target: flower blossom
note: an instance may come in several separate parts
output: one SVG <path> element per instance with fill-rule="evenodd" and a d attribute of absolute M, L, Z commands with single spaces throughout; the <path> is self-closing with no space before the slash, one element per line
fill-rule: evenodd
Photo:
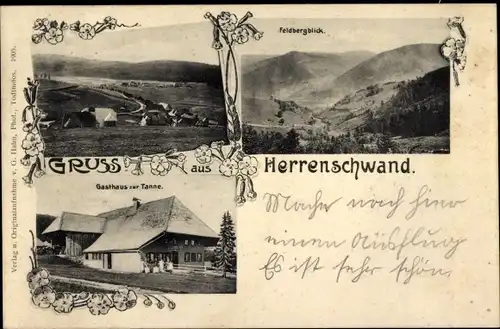
<path fill-rule="evenodd" d="M 115 29 L 117 25 L 117 21 L 116 19 L 111 17 L 112 16 L 106 16 L 108 17 L 104 18 L 104 23 L 112 30 L 114 30 Z"/>
<path fill-rule="evenodd" d="M 44 27 L 44 23 L 42 19 L 38 18 L 39 19 L 36 19 L 34 23 L 33 30 L 38 30 L 43 28 Z"/>
<path fill-rule="evenodd" d="M 55 311 L 59 313 L 69 313 L 73 310 L 74 304 L 73 305 L 74 299 L 71 293 L 65 292 L 63 293 L 58 293 L 55 300 L 52 305 L 53 305 Z"/>
<path fill-rule="evenodd" d="M 32 37 L 32 42 L 36 44 L 40 44 L 38 43 L 42 42 L 43 38 L 43 34 L 33 34 Z"/>
<path fill-rule="evenodd" d="M 47 308 L 51 306 L 54 302 L 56 298 L 55 292 L 54 292 L 52 288 L 47 285 L 43 285 L 45 286 L 40 286 L 33 290 L 32 295 L 32 300 L 35 305 L 41 308 Z"/>
<path fill-rule="evenodd" d="M 42 268 L 35 268 L 35 269 L 28 273 L 27 278 L 28 284 L 30 289 L 33 290 L 39 287 L 41 287 L 49 285 L 50 281 L 49 277 L 50 277 L 49 273 L 46 269 Z"/>
<path fill-rule="evenodd" d="M 91 314 L 96 315 L 104 315 L 108 313 L 109 309 L 113 306 L 113 302 L 111 300 L 106 294 L 100 293 L 94 293 L 96 294 L 92 294 L 87 305 Z"/>
<path fill-rule="evenodd" d="M 84 23 L 79 29 L 79 33 L 78 33 L 80 37 L 81 38 L 85 40 L 89 40 L 93 38 L 96 34 L 95 28 L 91 25 L 87 23 Z"/>
<path fill-rule="evenodd" d="M 228 12 L 222 12 L 221 14 L 217 16 L 217 19 L 218 23 L 222 30 L 229 32 L 231 32 L 235 30 L 236 29 L 237 19 L 236 15 L 233 14 Z"/>
<path fill-rule="evenodd" d="M 249 39 L 249 31 L 244 27 L 237 27 L 231 35 L 232 40 L 236 41 L 237 43 L 242 44 L 246 43 Z"/>
<path fill-rule="evenodd" d="M 51 44 L 54 45 L 59 43 L 62 42 L 63 38 L 63 32 L 60 28 L 54 27 L 50 27 L 44 35 L 45 39 Z"/>
<path fill-rule="evenodd" d="M 254 156 L 250 156 L 246 155 L 239 161 L 238 166 L 241 173 L 241 174 L 245 175 L 250 176 L 254 175 L 257 171 L 257 168 L 258 164 L 257 160 Z"/>
<path fill-rule="evenodd" d="M 165 156 L 160 156 L 156 155 L 152 157 L 152 158 L 150 166 L 151 168 L 151 173 L 155 175 L 165 176 L 170 170 L 172 166 L 172 165 Z"/>
<path fill-rule="evenodd" d="M 233 159 L 226 159 L 221 162 L 221 163 L 219 167 L 219 170 L 222 175 L 228 177 L 236 176 L 238 174 L 239 170 L 238 163 Z"/>
<path fill-rule="evenodd" d="M 112 297 L 113 303 L 116 309 L 120 311 L 124 311 L 131 308 L 135 306 L 137 302 L 137 296 L 135 292 L 126 288 L 123 288 L 118 290 L 114 293 Z"/>
<path fill-rule="evenodd" d="M 209 147 L 208 145 L 201 145 L 201 146 L 197 148 L 194 152 L 194 154 L 197 160 L 200 164 L 204 164 L 209 163 L 212 159 L 212 151 Z"/>
<path fill-rule="evenodd" d="M 43 151 L 44 147 L 43 142 L 39 133 L 28 133 L 23 140 L 21 145 L 27 155 L 32 156 L 37 156 Z"/>

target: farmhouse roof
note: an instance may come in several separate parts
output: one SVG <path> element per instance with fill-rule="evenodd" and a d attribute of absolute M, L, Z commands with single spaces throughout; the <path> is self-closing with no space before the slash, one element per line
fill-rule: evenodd
<path fill-rule="evenodd" d="M 82 214 L 73 213 L 69 212 L 63 212 L 60 217 L 58 217 L 44 230 L 42 234 L 52 233 L 58 231 L 76 232 L 89 233 L 103 233 L 106 219 L 100 217 Z"/>
<path fill-rule="evenodd" d="M 137 250 L 156 237 L 164 232 L 199 236 L 203 237 L 214 238 L 218 237 L 217 233 L 208 226 L 190 210 L 185 206 L 181 202 L 176 196 L 170 197 L 141 204 L 137 209 L 132 205 L 107 212 L 97 215 L 107 219 L 105 232 L 89 247 L 83 251 L 87 252 L 108 251 L 131 250 Z"/>
<path fill-rule="evenodd" d="M 117 121 L 117 118 L 116 113 L 113 109 L 109 108 L 95 108 L 95 115 L 96 121 L 100 123 L 105 122 L 113 121 Z"/>

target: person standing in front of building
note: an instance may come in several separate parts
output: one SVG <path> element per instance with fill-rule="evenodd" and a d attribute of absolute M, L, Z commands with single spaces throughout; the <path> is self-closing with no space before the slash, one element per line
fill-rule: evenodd
<path fill-rule="evenodd" d="M 158 261 L 159 271 L 160 273 L 164 273 L 165 271 L 165 263 L 163 259 L 163 258 L 164 257 L 160 258 L 159 263 Z"/>

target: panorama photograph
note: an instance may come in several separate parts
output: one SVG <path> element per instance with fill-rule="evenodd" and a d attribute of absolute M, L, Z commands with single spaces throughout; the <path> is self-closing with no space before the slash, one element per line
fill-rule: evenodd
<path fill-rule="evenodd" d="M 185 151 L 216 141 L 227 141 L 226 128 L 226 116 L 220 68 L 216 52 L 211 49 L 211 30 L 209 22 L 148 28 L 118 28 L 101 32 L 88 41 L 69 31 L 65 32 L 64 41 L 54 44 L 47 42 L 32 45 L 32 58 L 34 77 L 40 82 L 37 105 L 47 115 L 40 121 L 41 132 L 46 145 L 46 157 L 88 156 L 117 156 L 161 153 L 170 148 Z"/>
<path fill-rule="evenodd" d="M 273 47 L 261 45 L 260 53 L 253 51 L 242 56 L 242 105 L 243 141 L 245 152 L 251 154 L 288 154 L 303 153 L 307 154 L 408 153 L 450 153 L 450 64 L 440 53 L 441 44 L 450 36 L 446 19 L 342 19 L 320 20 L 296 20 L 305 26 L 323 26 L 326 34 L 305 36 L 298 34 L 278 39 L 272 39 Z M 286 19 L 261 21 L 271 31 L 291 23 Z M 401 28 L 396 26 L 411 26 L 411 29 Z"/>
<path fill-rule="evenodd" d="M 235 205 L 233 201 L 234 183 L 219 175 L 193 176 L 172 173 L 162 179 L 162 188 L 153 190 L 90 191 L 82 197 L 82 189 L 89 187 L 99 179 L 97 174 L 89 178 L 89 184 L 80 184 L 80 189 L 72 188 L 81 178 L 70 176 L 63 181 L 53 177 L 47 177 L 47 183 L 37 187 L 36 244 L 37 264 L 51 274 L 51 289 L 76 293 L 82 291 L 110 293 L 124 286 L 139 292 L 150 293 L 216 294 L 236 294 L 237 253 L 236 218 Z M 124 184 L 127 179 L 114 179 Z M 217 189 L 212 193 L 207 193 L 207 189 Z"/>

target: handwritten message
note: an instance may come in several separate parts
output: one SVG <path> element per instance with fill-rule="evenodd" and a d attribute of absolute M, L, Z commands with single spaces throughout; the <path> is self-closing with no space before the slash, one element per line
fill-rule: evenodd
<path fill-rule="evenodd" d="M 323 190 L 318 190 L 308 203 L 292 196 L 279 193 L 265 193 L 263 200 L 266 213 L 290 212 L 303 213 L 308 221 L 313 220 L 321 213 L 333 213 L 335 209 L 346 208 L 355 212 L 370 209 L 382 210 L 383 216 L 395 225 L 386 231 L 378 230 L 360 231 L 346 236 L 340 232 L 334 238 L 322 239 L 316 237 L 300 238 L 289 236 L 266 236 L 263 241 L 277 251 L 270 254 L 259 269 L 263 273 L 266 280 L 274 280 L 281 272 L 290 272 L 303 279 L 317 272 L 331 271 L 337 283 L 343 281 L 357 283 L 370 276 L 389 275 L 396 283 L 409 284 L 418 276 L 448 278 L 454 273 L 452 269 L 440 264 L 453 258 L 467 239 L 460 236 L 449 236 L 444 228 L 439 226 L 439 222 L 432 228 L 417 224 L 408 226 L 417 220 L 417 216 L 426 212 L 446 212 L 463 206 L 467 202 L 466 198 L 454 200 L 432 197 L 430 186 L 424 185 L 416 191 L 409 192 L 403 187 L 399 188 L 393 197 L 384 199 L 375 197 L 367 199 L 361 198 L 347 198 L 342 196 L 329 200 L 324 199 Z M 313 254 L 301 258 L 293 255 L 293 250 L 332 250 L 332 257 L 317 256 Z M 376 259 L 378 254 L 383 261 L 383 266 Z M 426 255 L 432 255 L 432 260 Z M 284 247 L 288 252 L 283 252 Z"/>

